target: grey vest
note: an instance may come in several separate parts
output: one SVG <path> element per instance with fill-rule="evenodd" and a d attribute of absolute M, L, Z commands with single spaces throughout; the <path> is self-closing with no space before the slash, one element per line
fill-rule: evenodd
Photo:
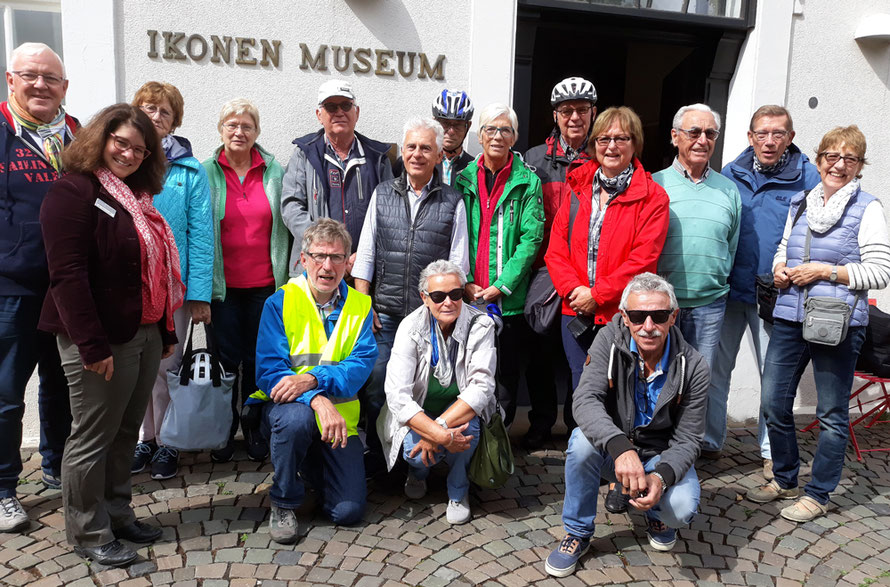
<path fill-rule="evenodd" d="M 861 190 L 851 197 L 841 217 L 836 224 L 823 234 L 813 233 L 810 248 L 810 261 L 836 265 L 861 262 L 858 240 L 859 229 L 866 206 L 877 198 Z M 830 296 L 844 301 L 853 308 L 850 326 L 865 326 L 868 322 L 867 291 L 851 291 L 846 285 L 825 280 L 818 280 L 809 285 L 808 296 Z M 804 297 L 802 288 L 792 284 L 788 288 L 780 291 L 774 311 L 774 317 L 795 322 L 804 322 Z M 805 210 L 793 227 L 787 243 L 787 265 L 790 269 L 802 263 L 807 226 Z M 790 214 L 794 215 L 806 195 L 802 191 L 791 200 Z"/>
<path fill-rule="evenodd" d="M 376 311 L 402 317 L 406 316 L 422 304 L 418 289 L 419 274 L 431 261 L 450 258 L 452 229 L 456 207 L 462 200 L 461 194 L 453 187 L 442 185 L 439 174 L 435 173 L 429 192 L 420 203 L 413 224 L 411 220 L 406 174 L 402 174 L 395 179 L 379 184 L 376 189 L 376 248 L 373 304 Z"/>

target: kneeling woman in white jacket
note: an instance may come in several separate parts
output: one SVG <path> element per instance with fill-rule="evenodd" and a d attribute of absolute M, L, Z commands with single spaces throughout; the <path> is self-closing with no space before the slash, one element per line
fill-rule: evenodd
<path fill-rule="evenodd" d="M 426 479 L 432 466 L 443 460 L 449 467 L 447 482 L 448 504 L 445 518 L 452 524 L 466 523 L 470 518 L 468 466 L 479 439 L 481 422 L 487 421 L 496 408 L 495 391 L 496 354 L 495 347 L 495 327 L 492 319 L 462 302 L 466 276 L 456 265 L 440 259 L 428 265 L 420 274 L 419 287 L 424 304 L 401 321 L 396 335 L 385 381 L 386 402 L 377 423 L 389 470 L 396 464 L 400 450 L 409 468 L 404 494 L 411 499 L 420 499 L 426 494 Z"/>

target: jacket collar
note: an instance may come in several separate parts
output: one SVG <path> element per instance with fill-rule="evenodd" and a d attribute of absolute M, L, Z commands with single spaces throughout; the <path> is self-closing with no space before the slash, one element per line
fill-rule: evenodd
<path fill-rule="evenodd" d="M 511 193 L 514 187 L 531 184 L 533 173 L 525 163 L 519 153 L 512 151 L 513 158 L 511 174 L 507 179 L 503 192 L 504 196 L 501 200 L 512 198 Z M 475 183 L 479 168 L 480 157 L 477 157 L 474 161 L 468 164 L 461 173 L 455 183 L 461 185 L 471 193 L 478 194 L 478 187 Z"/>
<path fill-rule="evenodd" d="M 633 157 L 634 172 L 631 182 L 626 190 L 615 198 L 615 202 L 627 203 L 647 198 L 649 192 L 649 184 L 653 181 L 649 173 L 644 170 L 638 158 Z M 570 188 L 577 194 L 588 194 L 592 187 L 594 176 L 600 165 L 595 159 L 591 159 L 568 174 L 566 182 Z M 585 198 L 580 198 L 583 205 Z"/>
<path fill-rule="evenodd" d="M 767 182 L 773 181 L 785 183 L 792 183 L 798 180 L 803 172 L 803 167 L 805 163 L 809 161 L 808 157 L 792 142 L 788 148 L 790 155 L 788 163 L 782 171 L 777 174 L 768 177 L 764 176 Z M 733 175 L 740 179 L 745 179 L 749 185 L 753 184 L 754 173 L 753 166 L 753 162 L 755 155 L 753 147 L 749 146 L 730 164 L 730 169 Z"/>
<path fill-rule="evenodd" d="M 386 154 L 392 146 L 389 144 L 369 138 L 355 131 L 355 138 L 360 141 L 364 149 L 372 151 L 382 156 Z M 320 142 L 323 149 L 324 144 L 324 129 L 322 128 L 315 132 L 293 140 L 292 144 L 299 146 L 302 150 L 306 151 L 309 146 Z"/>
<path fill-rule="evenodd" d="M 404 169 L 401 174 L 394 179 L 393 186 L 396 191 L 401 195 L 405 195 L 408 190 L 407 172 Z M 441 176 L 439 170 L 439 166 L 437 165 L 433 172 L 433 175 L 429 183 L 428 195 L 442 188 Z"/>

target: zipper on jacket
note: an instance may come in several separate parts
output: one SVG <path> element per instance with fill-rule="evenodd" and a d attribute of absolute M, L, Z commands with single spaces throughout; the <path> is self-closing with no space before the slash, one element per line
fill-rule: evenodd
<path fill-rule="evenodd" d="M 510 222 L 512 226 L 512 224 L 514 220 L 514 210 L 515 200 L 511 200 L 510 207 Z"/>

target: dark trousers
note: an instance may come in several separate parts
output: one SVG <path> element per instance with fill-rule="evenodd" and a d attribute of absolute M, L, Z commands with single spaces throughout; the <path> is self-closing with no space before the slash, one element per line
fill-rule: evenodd
<path fill-rule="evenodd" d="M 557 420 L 559 387 L 565 386 L 565 393 L 569 404 L 563 413 L 571 417 L 571 396 L 572 392 L 570 372 L 561 337 L 560 321 L 544 335 L 529 329 L 528 345 L 531 351 L 526 377 L 531 409 L 528 416 L 530 424 L 529 430 L 549 432 Z M 569 433 L 571 428 L 566 420 Z"/>
<path fill-rule="evenodd" d="M 563 345 L 571 373 L 572 383 L 572 392 L 567 395 L 564 408 L 564 420 L 570 433 L 576 424 L 572 415 L 572 405 L 573 391 L 578 384 L 587 359 L 589 349 L 596 335 L 602 326 L 596 325 L 576 339 L 568 329 L 568 325 L 575 317 L 563 315 L 561 319 L 561 329 Z"/>
<path fill-rule="evenodd" d="M 24 399 L 27 383 L 36 366 L 39 377 L 38 405 L 40 424 L 40 449 L 43 471 L 56 476 L 60 475 L 64 445 L 70 431 L 71 419 L 67 382 L 61 366 L 55 336 L 36 330 L 43 301 L 43 296 L 0 296 L 0 498 L 15 497 L 17 484 L 22 470 L 20 451 L 22 439 L 22 420 L 25 406 Z"/>
<path fill-rule="evenodd" d="M 225 301 L 214 300 L 211 305 L 212 324 L 218 351 L 224 368 L 229 372 L 238 374 L 239 365 L 241 369 L 233 387 L 232 401 L 233 419 L 230 435 L 230 440 L 234 438 L 241 420 L 241 407 L 249 396 L 257 390 L 256 379 L 256 343 L 261 315 L 265 300 L 275 291 L 273 286 L 254 288 L 227 288 Z M 259 422 L 252 423 L 242 422 L 242 428 L 245 436 L 258 431 Z"/>

